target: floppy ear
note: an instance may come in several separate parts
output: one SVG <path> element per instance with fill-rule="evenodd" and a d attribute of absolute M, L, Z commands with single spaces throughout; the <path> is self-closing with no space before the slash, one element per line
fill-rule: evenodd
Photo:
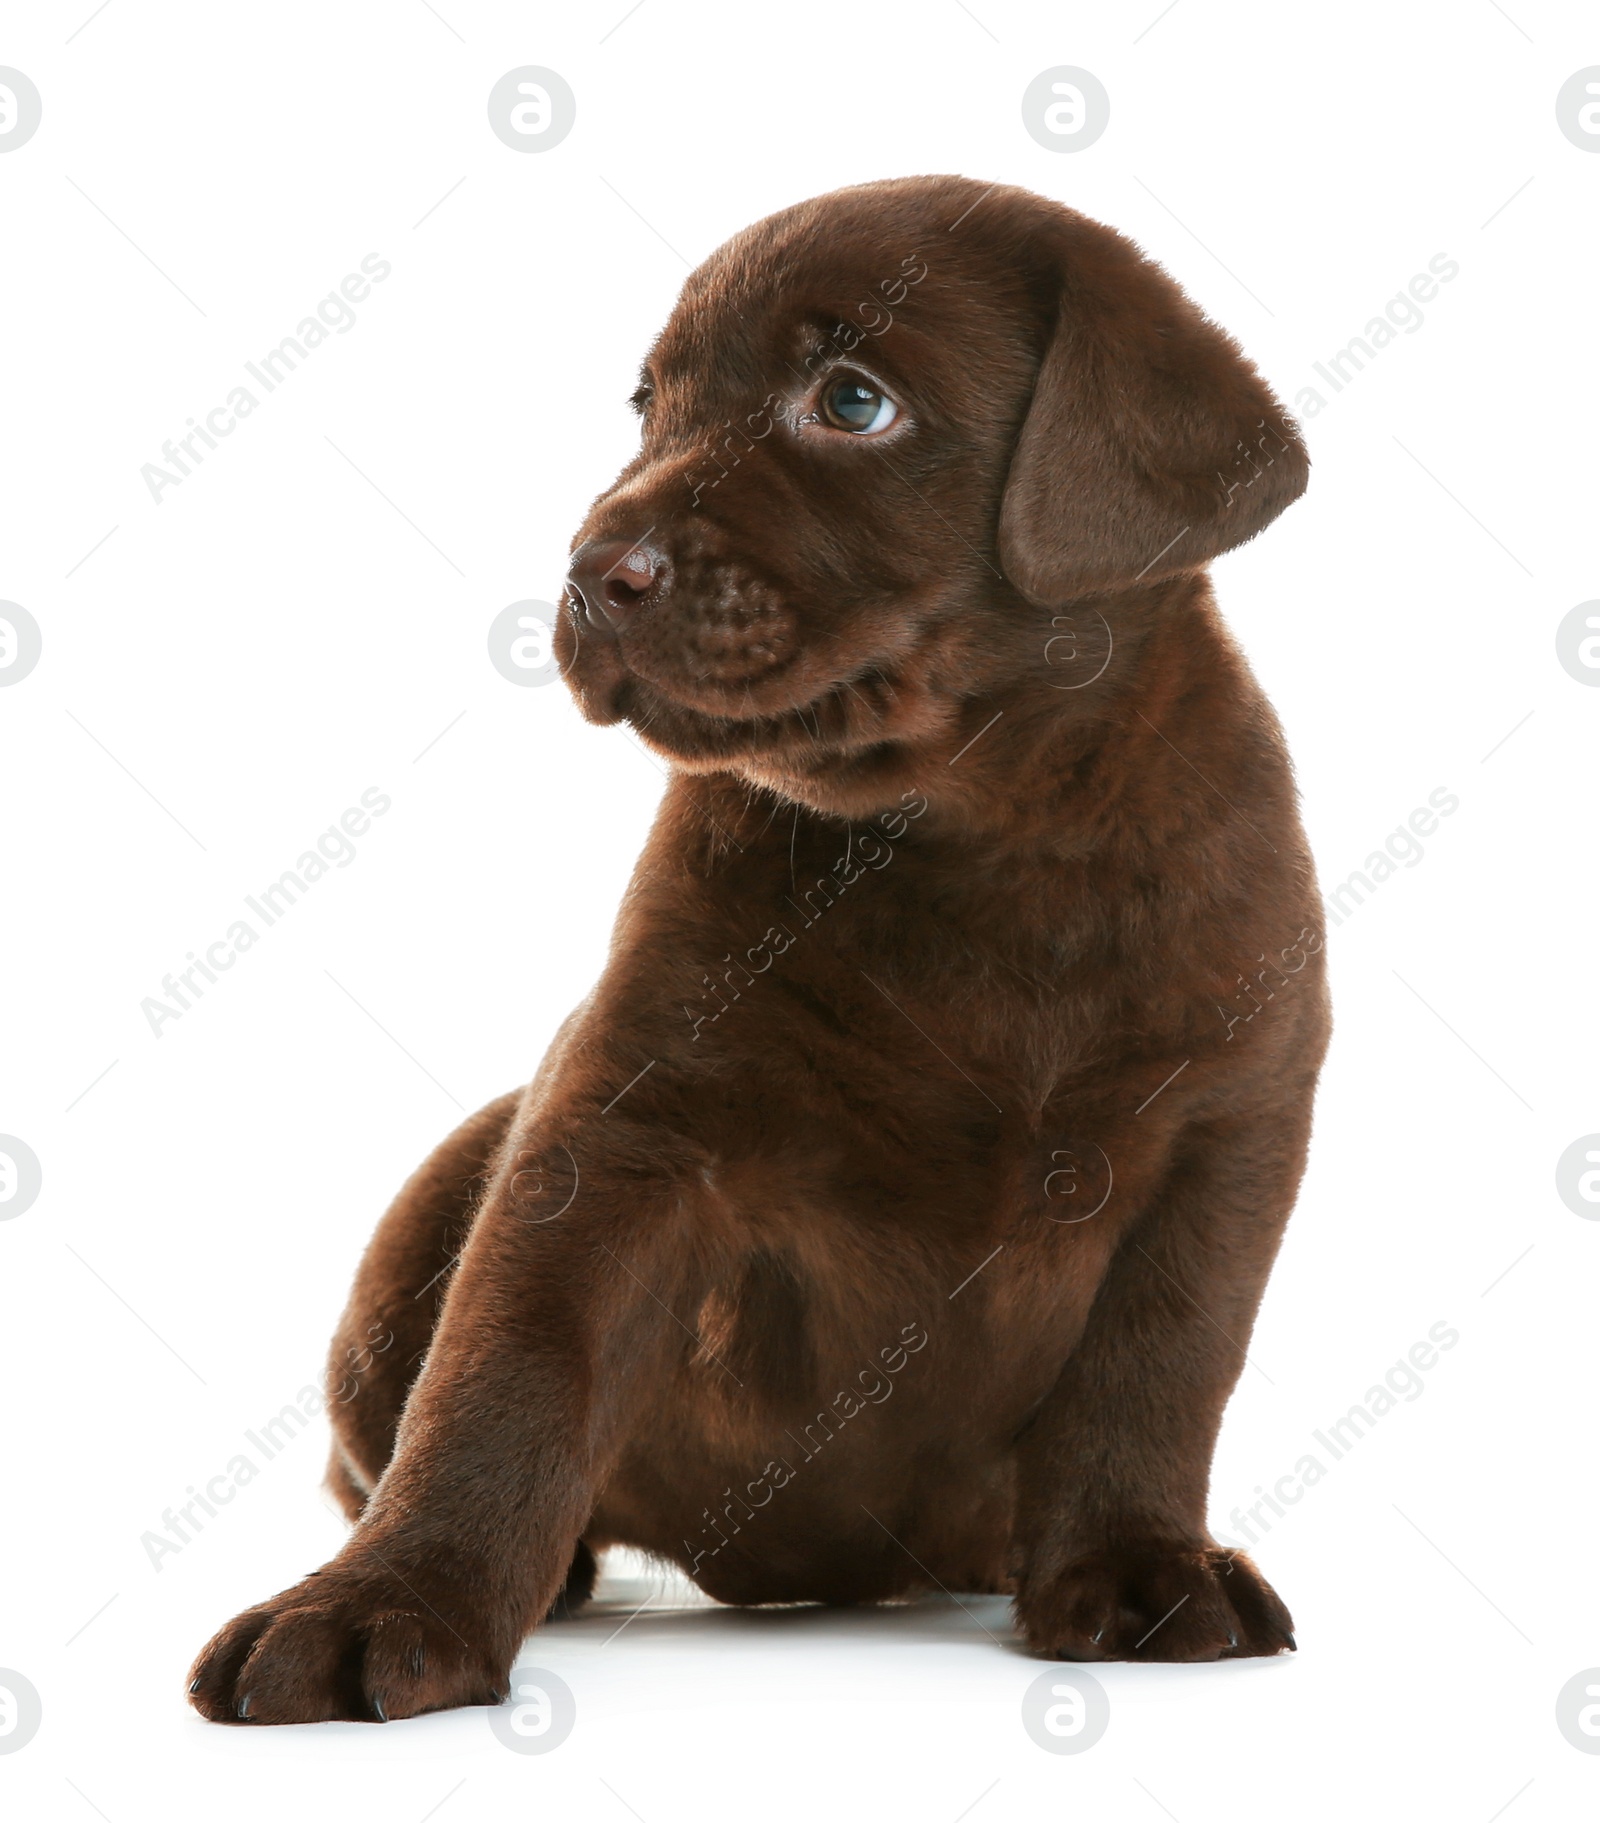
<path fill-rule="evenodd" d="M 1304 490 L 1309 462 L 1297 428 L 1233 340 L 1206 318 L 1167 275 L 1119 235 L 1083 217 L 1069 216 L 1050 233 L 1057 307 L 1030 406 L 1014 452 L 1000 513 L 997 548 L 1008 580 L 1042 605 L 1192 570 L 1258 533 Z"/>

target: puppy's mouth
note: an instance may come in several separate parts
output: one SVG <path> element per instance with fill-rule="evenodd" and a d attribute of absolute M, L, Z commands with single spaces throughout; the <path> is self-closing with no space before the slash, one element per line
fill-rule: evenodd
<path fill-rule="evenodd" d="M 682 763 L 714 766 L 788 755 L 802 762 L 845 757 L 888 739 L 907 706 L 905 681 L 885 662 L 862 665 L 807 700 L 753 714 L 719 713 L 683 701 L 659 685 L 630 672 L 620 680 L 611 697 L 616 719 L 626 719 L 645 742 Z"/>
<path fill-rule="evenodd" d="M 933 690 L 933 630 L 909 624 L 902 604 L 893 614 L 897 624 L 855 629 L 857 658 L 837 653 L 830 669 L 826 646 L 796 649 L 785 662 L 770 651 L 745 675 L 685 675 L 677 663 L 658 664 L 653 650 L 627 651 L 627 638 L 597 637 L 570 611 L 558 628 L 556 643 L 562 670 L 586 718 L 603 726 L 626 720 L 643 740 L 666 757 L 695 770 L 785 761 L 808 770 L 943 726 L 951 710 Z"/>

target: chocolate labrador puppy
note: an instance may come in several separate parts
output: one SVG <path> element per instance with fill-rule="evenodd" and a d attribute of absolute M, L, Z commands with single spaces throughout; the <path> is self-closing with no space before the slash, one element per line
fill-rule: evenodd
<path fill-rule="evenodd" d="M 1278 724 L 1216 613 L 1205 566 L 1267 525 L 1305 486 L 1299 434 L 1235 344 L 1122 236 L 1038 195 L 946 177 L 854 187 L 790 209 L 739 234 L 695 272 L 642 370 L 640 449 L 579 532 L 556 641 L 566 679 L 591 722 L 628 722 L 672 770 L 598 985 L 562 1028 L 534 1081 L 467 1120 L 406 1184 L 369 1246 L 332 1352 L 333 1484 L 355 1530 L 326 1567 L 228 1624 L 198 1658 L 191 1698 L 215 1720 L 388 1719 L 499 1699 L 527 1630 L 588 1594 L 598 1551 L 625 1543 L 670 1561 L 725 1603 L 876 1603 L 926 1591 L 1010 1593 L 1026 1646 L 1047 1658 L 1204 1661 L 1291 1648 L 1290 1615 L 1251 1562 L 1209 1538 L 1205 1511 L 1211 1451 L 1302 1170 L 1327 1023 L 1318 897 Z"/>

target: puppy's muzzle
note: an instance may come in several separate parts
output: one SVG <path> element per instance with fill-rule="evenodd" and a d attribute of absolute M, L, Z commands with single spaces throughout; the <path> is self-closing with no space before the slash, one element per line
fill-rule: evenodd
<path fill-rule="evenodd" d="M 567 585 L 582 602 L 585 617 L 591 626 L 603 632 L 620 633 L 647 599 L 664 589 L 667 569 L 666 559 L 643 542 L 606 537 L 585 542 L 573 555 Z"/>

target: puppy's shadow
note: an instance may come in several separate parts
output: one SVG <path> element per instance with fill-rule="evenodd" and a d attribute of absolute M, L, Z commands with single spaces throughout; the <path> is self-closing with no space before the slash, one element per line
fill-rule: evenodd
<path fill-rule="evenodd" d="M 927 1594 L 893 1602 L 847 1606 L 800 1604 L 742 1607 L 717 1603 L 673 1569 L 634 1560 L 616 1571 L 604 1570 L 592 1599 L 576 1616 L 549 1621 L 543 1631 L 585 1643 L 624 1645 L 631 1638 L 656 1644 L 719 1640 L 830 1644 L 846 1640 L 859 1644 L 906 1646 L 993 1644 L 1014 1652 L 1023 1649 L 1012 1622 L 1008 1596 Z"/>

